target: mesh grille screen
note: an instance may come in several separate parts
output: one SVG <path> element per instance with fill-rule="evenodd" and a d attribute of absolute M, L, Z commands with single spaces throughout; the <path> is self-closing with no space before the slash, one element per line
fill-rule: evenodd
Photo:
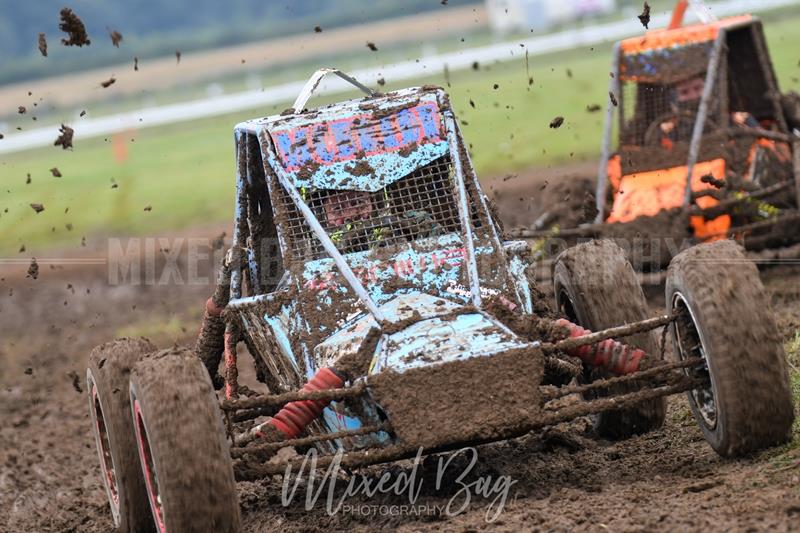
<path fill-rule="evenodd" d="M 345 254 L 392 246 L 424 238 L 461 231 L 450 157 L 446 155 L 426 165 L 375 193 L 358 191 L 316 190 L 305 193 L 305 200 L 340 252 Z M 313 234 L 286 191 L 279 187 L 282 203 L 287 211 L 282 230 L 296 259 L 307 261 L 328 256 Z M 478 223 L 477 218 L 473 212 L 473 222 Z"/>

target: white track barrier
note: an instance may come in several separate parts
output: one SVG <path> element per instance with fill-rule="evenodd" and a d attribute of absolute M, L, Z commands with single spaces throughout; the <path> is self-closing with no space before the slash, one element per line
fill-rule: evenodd
<path fill-rule="evenodd" d="M 526 49 L 530 57 L 599 44 L 643 33 L 643 28 L 634 16 L 629 19 L 559 32 L 511 42 L 506 42 L 420 58 L 387 65 L 347 72 L 366 85 L 375 86 L 381 77 L 395 81 L 441 75 L 446 66 L 450 71 L 467 69 L 476 61 L 482 64 L 523 59 Z M 75 141 L 130 130 L 188 121 L 271 105 L 293 101 L 307 80 L 299 80 L 261 89 L 148 108 L 102 117 L 81 120 L 75 124 Z M 53 144 L 59 133 L 56 125 L 8 134 L 0 143 L 0 153 L 9 153 Z M 772 9 L 794 5 L 800 7 L 799 0 L 729 0 L 707 4 L 708 9 L 718 17 Z M 334 94 L 353 89 L 350 85 L 338 78 L 329 78 L 317 89 L 316 94 Z M 670 19 L 669 13 L 652 17 L 651 28 L 665 27 Z M 689 11 L 686 18 L 689 23 L 694 15 Z"/>

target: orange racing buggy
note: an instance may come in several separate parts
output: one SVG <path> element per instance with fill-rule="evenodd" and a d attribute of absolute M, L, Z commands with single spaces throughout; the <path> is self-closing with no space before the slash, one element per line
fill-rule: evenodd
<path fill-rule="evenodd" d="M 618 42 L 614 48 L 607 110 L 595 193 L 596 215 L 593 223 L 573 228 L 517 232 L 520 237 L 617 238 L 672 239 L 673 243 L 633 259 L 638 270 L 661 270 L 683 245 L 734 237 L 749 251 L 767 257 L 799 256 L 797 227 L 800 222 L 800 98 L 796 93 L 780 94 L 760 21 L 750 14 L 681 27 L 686 2 L 679 2 L 669 27 Z M 616 151 L 612 153 L 612 135 L 616 134 Z"/>

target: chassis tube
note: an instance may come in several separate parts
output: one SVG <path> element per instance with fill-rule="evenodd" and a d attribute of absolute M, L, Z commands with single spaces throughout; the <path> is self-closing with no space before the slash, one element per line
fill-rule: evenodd
<path fill-rule="evenodd" d="M 684 203 L 684 207 L 688 207 L 692 199 L 692 178 L 693 170 L 698 158 L 700 145 L 709 105 L 717 75 L 718 67 L 721 55 L 723 44 L 726 38 L 726 33 L 724 29 L 720 29 L 713 46 L 707 74 L 702 96 L 693 130 L 687 165 L 687 179 L 685 188 Z"/>
<path fill-rule="evenodd" d="M 481 304 L 481 298 L 474 244 L 466 187 L 464 181 L 462 162 L 460 157 L 458 140 L 454 118 L 452 112 L 448 110 L 444 114 L 451 157 L 454 167 L 455 180 L 457 185 L 459 214 L 465 234 L 466 247 L 468 256 L 467 271 L 469 279 L 471 296 L 475 307 L 480 308 Z M 502 249 L 497 251 L 502 254 Z"/>
<path fill-rule="evenodd" d="M 597 224 L 602 223 L 605 218 L 605 213 L 606 193 L 608 177 L 608 161 L 610 156 L 612 137 L 614 114 L 616 107 L 611 100 L 611 96 L 609 95 L 606 111 L 598 172 L 597 176 L 596 193 L 595 197 L 597 213 L 595 220 Z M 621 86 L 619 79 L 620 49 L 620 45 L 618 42 L 614 47 L 612 55 L 612 67 L 610 71 L 614 73 L 614 77 L 609 80 L 609 90 L 610 94 L 615 94 L 618 100 L 622 99 L 619 90 Z"/>

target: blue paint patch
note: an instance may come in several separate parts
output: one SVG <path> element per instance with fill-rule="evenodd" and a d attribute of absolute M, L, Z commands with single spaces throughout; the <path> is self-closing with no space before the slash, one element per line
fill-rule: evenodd
<path fill-rule="evenodd" d="M 315 359 L 321 367 L 331 367 L 342 357 L 346 355 L 362 353 L 363 357 L 372 359 L 375 353 L 364 353 L 366 339 L 378 331 L 378 324 L 370 313 L 362 312 L 347 322 L 338 330 L 315 348 Z M 397 322 L 402 321 L 418 315 L 421 320 L 443 315 L 457 310 L 461 306 L 450 301 L 427 294 L 414 292 L 407 294 L 395 294 L 392 300 L 379 307 L 388 321 Z M 379 344 L 375 349 L 376 354 L 380 349 Z"/>
<path fill-rule="evenodd" d="M 275 339 L 282 353 L 292 364 L 297 371 L 299 371 L 299 367 L 289 339 L 286 331 L 280 318 L 266 315 L 264 317 L 265 322 L 269 325 L 273 333 Z"/>
<path fill-rule="evenodd" d="M 410 369 L 479 357 L 485 357 L 515 349 L 533 345 L 515 336 L 506 329 L 500 327 L 487 317 L 479 313 L 469 313 L 447 318 L 434 318 L 414 323 L 402 331 L 390 335 L 370 373 L 377 373 L 389 368 L 401 373 Z"/>
<path fill-rule="evenodd" d="M 421 292 L 445 296 L 460 303 L 469 303 L 471 299 L 468 290 L 459 286 L 467 252 L 460 235 L 455 233 L 415 241 L 413 247 L 401 248 L 388 259 L 376 259 L 373 250 L 347 254 L 348 262 L 356 275 L 362 282 L 370 295 L 379 305 L 392 299 L 399 293 L 403 293 L 405 289 L 394 289 L 388 293 L 383 288 L 393 280 L 401 279 L 413 286 L 412 292 Z M 305 263 L 301 281 L 303 288 L 316 290 L 318 300 L 324 304 L 331 290 L 341 294 L 348 291 L 341 283 L 333 259 L 325 258 Z M 496 253 L 492 246 L 476 246 L 475 251 L 479 263 L 482 257 L 489 257 Z"/>
<path fill-rule="evenodd" d="M 415 170 L 447 154 L 449 147 L 445 141 L 431 144 L 422 145 L 406 156 L 401 156 L 395 153 L 381 154 L 364 157 L 361 161 L 366 161 L 372 169 L 368 174 L 356 175 L 357 169 L 355 161 L 342 161 L 319 167 L 307 176 L 301 177 L 294 173 L 292 180 L 296 187 L 342 190 L 355 190 L 371 192 L 376 192 L 406 176 Z"/>
<path fill-rule="evenodd" d="M 297 115 L 289 119 L 276 120 L 267 128 L 280 165 L 288 172 L 296 188 L 343 189 L 375 192 L 398 180 L 417 169 L 445 155 L 449 148 L 438 103 L 440 93 L 416 89 L 403 91 L 371 100 L 366 108 L 361 100 L 346 102 L 313 113 Z"/>

